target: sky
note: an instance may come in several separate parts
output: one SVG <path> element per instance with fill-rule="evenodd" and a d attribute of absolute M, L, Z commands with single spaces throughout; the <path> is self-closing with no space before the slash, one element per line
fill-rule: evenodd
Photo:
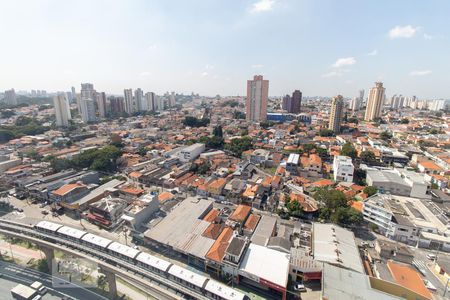
<path fill-rule="evenodd" d="M 379 0 L 375 1 L 343 0 L 164 0 L 157 1 L 144 0 L 1 0 L 0 5 L 0 90 L 14 88 L 18 90 L 44 89 L 48 91 L 69 91 L 72 85 L 79 91 L 81 82 L 92 82 L 96 90 L 111 93 L 122 94 L 124 88 L 140 88 L 158 93 L 169 91 L 188 93 L 193 91 L 205 95 L 245 95 L 246 81 L 259 73 L 270 81 L 269 94 L 276 97 L 300 89 L 304 96 L 330 96 L 341 94 L 347 97 L 357 96 L 359 89 L 369 89 L 377 81 L 383 81 L 388 97 L 394 94 L 415 95 L 422 99 L 450 98 L 450 0 Z"/>

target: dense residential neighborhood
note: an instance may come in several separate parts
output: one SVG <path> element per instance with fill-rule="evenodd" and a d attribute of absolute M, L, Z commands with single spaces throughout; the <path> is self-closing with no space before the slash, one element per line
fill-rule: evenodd
<path fill-rule="evenodd" d="M 354 100 L 296 97 L 301 102 L 300 111 L 291 113 L 282 108 L 285 100 L 261 94 L 257 100 L 267 105 L 267 113 L 255 111 L 250 114 L 258 121 L 240 118 L 239 112 L 254 110 L 251 91 L 246 97 L 206 97 L 168 93 L 140 99 L 139 90 L 131 98 L 110 96 L 95 91 L 92 84 L 82 84 L 81 94 L 57 93 L 54 98 L 40 97 L 41 104 L 28 104 L 29 96 L 22 96 L 24 103 L 2 108 L 1 182 L 3 194 L 11 209 L 21 210 L 23 205 L 33 208 L 35 217 L 58 223 L 62 220 L 101 232 L 127 232 L 131 242 L 155 253 L 163 253 L 211 277 L 242 288 L 243 292 L 253 290 L 264 298 L 320 297 L 334 299 L 335 287 L 322 283 L 338 276 L 354 276 L 369 282 L 361 293 L 389 293 L 393 298 L 408 294 L 407 299 L 439 299 L 439 292 L 427 289 L 427 281 L 411 284 L 398 279 L 408 273 L 408 279 L 441 275 L 450 268 L 450 259 L 439 260 L 432 266 L 417 256 L 427 252 L 450 253 L 450 202 L 449 189 L 450 169 L 449 114 L 432 108 L 432 103 L 406 97 L 399 110 L 392 107 L 397 98 L 382 100 L 382 112 L 375 120 L 364 121 L 365 110 L 352 108 Z M 79 104 L 95 96 L 94 114 L 88 122 L 82 115 L 88 112 Z M 117 102 L 124 108 L 130 100 L 139 101 L 136 111 L 115 111 Z M 65 117 L 55 110 L 58 105 L 67 106 L 63 111 L 72 113 L 63 125 L 58 120 Z M 307 288 L 300 294 L 295 284 L 299 282 Z M 270 260 L 270 264 L 260 268 L 263 260 Z M 396 293 L 389 284 L 402 289 Z M 27 133 L 21 128 L 37 128 Z M 260 75 L 248 84 L 263 79 Z M 422 103 L 422 109 L 416 109 L 417 102 Z M 366 99 L 360 99 L 362 108 Z"/>

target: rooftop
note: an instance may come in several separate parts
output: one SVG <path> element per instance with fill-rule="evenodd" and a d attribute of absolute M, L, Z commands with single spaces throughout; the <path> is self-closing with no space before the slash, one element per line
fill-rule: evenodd
<path fill-rule="evenodd" d="M 148 230 L 144 234 L 146 238 L 156 241 L 162 244 L 168 245 L 181 252 L 190 254 L 203 259 L 214 242 L 213 239 L 202 236 L 210 223 L 202 219 L 212 208 L 213 201 L 194 197 L 189 197 L 178 204 L 168 215 L 152 228 Z"/>
<path fill-rule="evenodd" d="M 289 272 L 289 254 L 288 254 L 251 243 L 248 248 L 241 263 L 239 271 L 241 273 L 252 275 L 270 282 L 283 288 L 287 287 Z M 269 263 L 262 263 L 264 262 L 271 262 Z"/>
<path fill-rule="evenodd" d="M 313 255 L 315 260 L 341 266 L 341 267 L 355 271 L 360 273 L 364 273 L 364 270 L 358 249 L 355 241 L 354 234 L 350 231 L 334 224 L 327 224 L 313 223 Z"/>

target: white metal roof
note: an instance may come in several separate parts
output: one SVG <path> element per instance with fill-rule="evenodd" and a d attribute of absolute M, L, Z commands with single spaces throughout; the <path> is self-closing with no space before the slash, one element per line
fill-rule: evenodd
<path fill-rule="evenodd" d="M 89 233 L 88 233 L 82 237 L 82 241 L 83 240 L 92 244 L 105 248 L 112 242 L 111 240 L 104 238 L 100 236 Z"/>
<path fill-rule="evenodd" d="M 55 232 L 58 229 L 64 225 L 54 223 L 47 221 L 41 221 L 34 225 L 38 228 L 39 228 Z"/>
<path fill-rule="evenodd" d="M 113 242 L 107 247 L 108 249 L 130 258 L 134 259 L 136 256 L 140 251 L 136 249 L 130 247 L 116 242 Z"/>
<path fill-rule="evenodd" d="M 299 161 L 300 157 L 300 155 L 295 153 L 291 153 L 288 158 L 288 163 L 297 165 Z"/>
<path fill-rule="evenodd" d="M 76 229 L 68 226 L 63 226 L 57 230 L 57 232 L 74 238 L 79 239 L 86 234 L 86 232 L 81 230 Z"/>
<path fill-rule="evenodd" d="M 240 300 L 244 299 L 245 295 L 243 293 L 239 292 L 232 288 L 218 282 L 210 279 L 207 283 L 205 287 L 206 290 L 214 294 L 219 296 L 224 299 L 231 300 Z"/>
<path fill-rule="evenodd" d="M 163 259 L 154 256 L 144 252 L 141 252 L 136 258 L 136 260 L 151 266 L 160 270 L 164 272 L 166 272 L 171 263 Z"/>
<path fill-rule="evenodd" d="M 287 286 L 289 273 L 289 254 L 288 254 L 262 246 L 251 243 L 244 257 L 238 273 L 246 277 L 256 276 L 284 288 Z M 269 263 L 263 263 L 265 262 L 271 262 Z"/>
<path fill-rule="evenodd" d="M 169 270 L 169 274 L 173 275 L 174 276 L 201 288 L 203 288 L 204 285 L 207 279 L 207 277 L 201 275 L 181 267 L 177 265 L 172 265 Z"/>

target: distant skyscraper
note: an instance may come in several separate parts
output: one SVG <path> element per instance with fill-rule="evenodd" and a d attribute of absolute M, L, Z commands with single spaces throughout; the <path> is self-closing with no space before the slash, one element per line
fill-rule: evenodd
<path fill-rule="evenodd" d="M 268 96 L 269 82 L 268 80 L 264 80 L 262 75 L 255 75 L 253 80 L 247 80 L 247 89 L 246 112 L 246 119 L 249 121 L 265 121 L 267 118 L 267 106 Z"/>
<path fill-rule="evenodd" d="M 359 96 L 361 104 L 364 103 L 365 98 L 364 100 L 364 98 L 365 90 L 363 89 L 362 88 L 359 92 Z"/>
<path fill-rule="evenodd" d="M 80 96 L 77 100 L 77 107 L 79 108 L 79 112 L 82 117 L 83 121 L 88 122 L 94 121 L 95 119 L 95 104 L 94 107 L 94 119 L 92 119 L 90 115 L 90 111 L 88 112 L 83 111 L 84 108 L 90 108 L 90 103 L 89 105 L 90 102 L 95 103 L 96 95 L 93 84 L 89 83 L 82 83 L 81 86 Z M 89 102 L 89 103 L 85 103 L 85 102 Z M 84 121 L 87 120 L 89 121 Z"/>
<path fill-rule="evenodd" d="M 72 100 L 73 102 L 76 98 L 76 92 L 75 87 L 72 86 L 71 88 L 72 98 L 73 98 Z"/>
<path fill-rule="evenodd" d="M 133 98 L 133 94 L 132 89 L 125 89 L 124 92 L 125 109 L 125 113 L 126 112 L 131 115 L 132 114 L 137 111 L 134 108 L 136 107 L 135 102 Z"/>
<path fill-rule="evenodd" d="M 282 109 L 286 111 L 287 111 L 289 106 L 290 106 L 291 99 L 290 95 L 287 94 L 287 95 L 283 97 L 282 105 Z"/>
<path fill-rule="evenodd" d="M 8 105 L 14 106 L 17 105 L 17 99 L 16 94 L 14 89 L 9 89 L 11 90 L 6 90 L 5 93 L 4 98 L 5 96 L 5 103 Z"/>
<path fill-rule="evenodd" d="M 104 92 L 99 92 L 101 93 L 97 93 L 96 97 L 98 110 L 100 119 L 101 118 L 105 118 L 106 116 L 106 96 Z"/>
<path fill-rule="evenodd" d="M 160 111 L 164 111 L 165 109 L 165 98 L 161 96 L 155 95 L 155 100 L 156 98 L 155 102 L 157 103 L 157 110 Z"/>
<path fill-rule="evenodd" d="M 361 104 L 360 99 L 359 97 L 353 97 L 350 104 L 350 109 L 354 111 L 358 111 L 360 107 Z"/>
<path fill-rule="evenodd" d="M 86 99 L 81 99 L 81 117 L 84 123 L 92 122 L 96 121 L 95 106 L 95 102 L 93 99 L 89 98 L 84 98 Z"/>
<path fill-rule="evenodd" d="M 169 107 L 174 107 L 176 104 L 175 92 L 171 92 L 171 94 L 169 96 Z"/>
<path fill-rule="evenodd" d="M 291 99 L 290 97 L 290 102 L 287 111 L 290 113 L 296 114 L 300 113 L 301 107 L 302 94 L 300 90 L 295 90 L 293 93 Z"/>
<path fill-rule="evenodd" d="M 147 106 L 147 110 L 152 111 L 156 111 L 157 109 L 157 105 L 155 95 L 153 92 L 147 92 L 145 95 L 145 102 Z"/>
<path fill-rule="evenodd" d="M 56 125 L 59 127 L 67 127 L 69 124 L 69 120 L 71 119 L 70 108 L 68 100 L 66 97 L 65 93 L 60 92 L 55 95 L 53 99 L 55 112 L 56 121 Z"/>
<path fill-rule="evenodd" d="M 382 82 L 376 82 L 374 87 L 369 90 L 368 98 L 366 107 L 365 116 L 365 121 L 373 121 L 376 119 L 381 117 L 382 113 L 382 109 L 385 97 L 385 89 Z"/>
<path fill-rule="evenodd" d="M 124 99 L 125 98 L 121 97 L 110 96 L 108 99 L 110 103 L 110 105 L 111 113 L 114 115 L 119 115 L 125 112 L 125 108 Z"/>
<path fill-rule="evenodd" d="M 135 106 L 135 111 L 146 111 L 147 109 L 147 108 L 143 106 L 147 106 L 143 103 L 144 95 L 142 89 L 138 88 L 137 90 L 136 88 L 134 95 Z"/>
<path fill-rule="evenodd" d="M 341 124 L 343 115 L 344 105 L 343 97 L 340 95 L 333 97 L 331 105 L 331 109 L 329 123 L 329 129 L 334 131 L 335 133 L 339 133 L 340 131 Z"/>

